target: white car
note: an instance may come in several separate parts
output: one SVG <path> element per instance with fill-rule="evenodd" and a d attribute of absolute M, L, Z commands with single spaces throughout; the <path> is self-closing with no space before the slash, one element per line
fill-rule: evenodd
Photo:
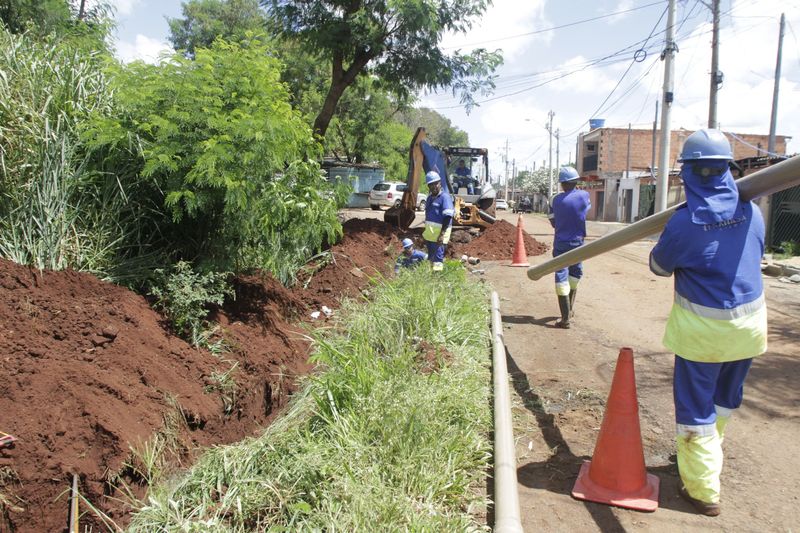
<path fill-rule="evenodd" d="M 498 210 L 507 210 L 508 208 L 508 203 L 503 199 L 497 199 L 496 202 L 495 209 Z"/>
<path fill-rule="evenodd" d="M 402 199 L 404 191 L 407 189 L 407 184 L 398 182 L 380 182 L 373 187 L 369 194 L 369 204 L 371 209 L 378 210 L 383 206 L 389 207 L 399 205 Z M 418 192 L 416 204 L 417 209 L 424 211 L 427 195 Z"/>

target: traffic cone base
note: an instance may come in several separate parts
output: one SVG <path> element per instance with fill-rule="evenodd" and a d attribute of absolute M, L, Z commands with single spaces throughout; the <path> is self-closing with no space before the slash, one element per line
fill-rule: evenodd
<path fill-rule="evenodd" d="M 595 502 L 640 511 L 653 512 L 658 508 L 660 479 L 652 474 L 646 474 L 646 483 L 641 489 L 632 493 L 623 494 L 617 491 L 605 488 L 593 482 L 589 475 L 591 461 L 585 461 L 582 466 L 578 477 L 572 491 L 572 496 L 577 499 Z"/>
<path fill-rule="evenodd" d="M 583 464 L 571 494 L 576 498 L 643 511 L 654 511 L 658 506 L 659 478 L 646 472 L 641 436 L 632 349 L 622 348 L 619 354 L 605 411 L 592 460 Z"/>
<path fill-rule="evenodd" d="M 518 218 L 516 239 L 511 266 L 514 267 L 529 267 L 530 265 L 527 259 L 527 253 L 526 253 L 523 235 L 523 219 L 521 213 Z"/>

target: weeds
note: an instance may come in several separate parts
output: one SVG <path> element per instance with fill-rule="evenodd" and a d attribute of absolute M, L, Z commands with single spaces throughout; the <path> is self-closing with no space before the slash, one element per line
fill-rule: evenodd
<path fill-rule="evenodd" d="M 780 243 L 780 252 L 775 254 L 775 259 L 786 259 L 797 256 L 800 256 L 800 241 L 785 241 Z"/>
<path fill-rule="evenodd" d="M 152 488 L 146 505 L 133 517 L 129 531 L 287 531 L 310 530 L 345 531 L 460 531 L 481 529 L 473 517 L 486 506 L 480 490 L 490 458 L 489 360 L 486 298 L 480 287 L 466 282 L 460 268 L 449 268 L 440 276 L 418 268 L 374 289 L 374 302 L 367 304 L 348 303 L 341 309 L 336 327 L 316 335 L 315 359 L 325 370 L 311 378 L 288 412 L 259 437 L 208 451 L 182 479 Z M 417 341 L 421 339 L 452 352 L 454 359 L 437 373 L 423 374 L 417 370 Z"/>
<path fill-rule="evenodd" d="M 165 399 L 171 408 L 164 413 L 162 427 L 147 440 L 136 445 L 129 445 L 130 453 L 121 470 L 109 480 L 109 483 L 118 488 L 126 476 L 141 484 L 152 485 L 162 481 L 180 465 L 180 459 L 186 450 L 180 433 L 188 427 L 186 416 L 176 398 L 168 395 Z M 131 491 L 122 491 L 127 494 Z"/>
<path fill-rule="evenodd" d="M 195 271 L 189 263 L 181 261 L 176 264 L 171 271 L 160 269 L 156 270 L 156 280 L 150 290 L 150 295 L 156 299 L 155 305 L 167 316 L 177 333 L 194 344 L 207 347 L 211 344 L 203 344 L 211 339 L 205 332 L 211 327 L 206 319 L 209 305 L 222 305 L 226 297 L 235 297 L 234 290 L 227 281 L 229 274 L 212 272 L 201 274 Z"/>
<path fill-rule="evenodd" d="M 238 368 L 238 362 L 233 362 L 230 368 L 223 372 L 213 372 L 210 378 L 211 383 L 205 387 L 206 392 L 216 392 L 219 394 L 223 404 L 223 411 L 225 415 L 229 415 L 233 413 L 238 403 L 238 390 L 234 375 Z"/>

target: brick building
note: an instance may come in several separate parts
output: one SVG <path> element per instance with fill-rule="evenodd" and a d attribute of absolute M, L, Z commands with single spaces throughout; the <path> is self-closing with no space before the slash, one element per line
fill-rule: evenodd
<path fill-rule="evenodd" d="M 577 145 L 577 169 L 591 196 L 593 207 L 588 218 L 595 220 L 633 222 L 652 213 L 652 205 L 655 193 L 655 176 L 657 169 L 651 168 L 653 159 L 653 130 L 600 127 L 579 135 Z M 682 201 L 682 188 L 677 174 L 679 169 L 677 158 L 684 141 L 694 131 L 679 129 L 671 132 L 670 153 L 670 188 L 667 201 L 670 205 Z M 768 135 L 734 134 L 728 136 L 736 160 L 764 155 L 768 141 Z M 785 155 L 787 136 L 776 136 L 776 153 Z M 657 167 L 659 157 L 658 142 L 660 131 L 656 131 L 656 143 L 655 162 Z M 628 148 L 630 135 L 630 153 Z"/>

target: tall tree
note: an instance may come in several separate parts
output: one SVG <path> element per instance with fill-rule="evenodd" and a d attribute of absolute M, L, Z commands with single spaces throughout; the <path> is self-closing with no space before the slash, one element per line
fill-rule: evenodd
<path fill-rule="evenodd" d="M 167 18 L 170 29 L 169 39 L 175 49 L 183 51 L 189 57 L 194 57 L 196 48 L 210 48 L 216 38 L 221 37 L 229 41 L 238 41 L 246 36 L 247 32 L 263 32 L 265 24 L 265 13 L 259 6 L 259 0 L 191 0 L 182 3 L 182 18 Z"/>
<path fill-rule="evenodd" d="M 46 34 L 65 27 L 69 24 L 71 16 L 70 7 L 67 0 L 0 0 L 0 20 L 11 33 L 21 33 L 30 28 L 40 34 Z"/>
<path fill-rule="evenodd" d="M 490 0 L 440 0 L 436 2 L 415 0 L 309 0 L 301 2 L 289 0 L 261 0 L 274 24 L 283 35 L 301 40 L 311 49 L 331 60 L 331 79 L 325 98 L 314 122 L 314 133 L 324 138 L 339 101 L 347 88 L 354 84 L 359 76 L 374 74 L 382 86 L 402 99 L 423 88 L 450 88 L 461 97 L 462 102 L 468 109 L 474 104 L 473 93 L 484 94 L 494 88 L 492 73 L 502 60 L 499 53 L 478 49 L 467 55 L 457 51 L 449 55 L 439 46 L 445 32 L 466 32 L 489 5 Z"/>
<path fill-rule="evenodd" d="M 468 134 L 452 124 L 451 120 L 434 110 L 423 107 L 418 108 L 412 108 L 404 111 L 399 114 L 399 118 L 400 122 L 412 130 L 412 131 L 421 126 L 426 128 L 427 137 L 431 143 L 444 147 L 463 146 L 461 147 L 470 146 Z"/>

